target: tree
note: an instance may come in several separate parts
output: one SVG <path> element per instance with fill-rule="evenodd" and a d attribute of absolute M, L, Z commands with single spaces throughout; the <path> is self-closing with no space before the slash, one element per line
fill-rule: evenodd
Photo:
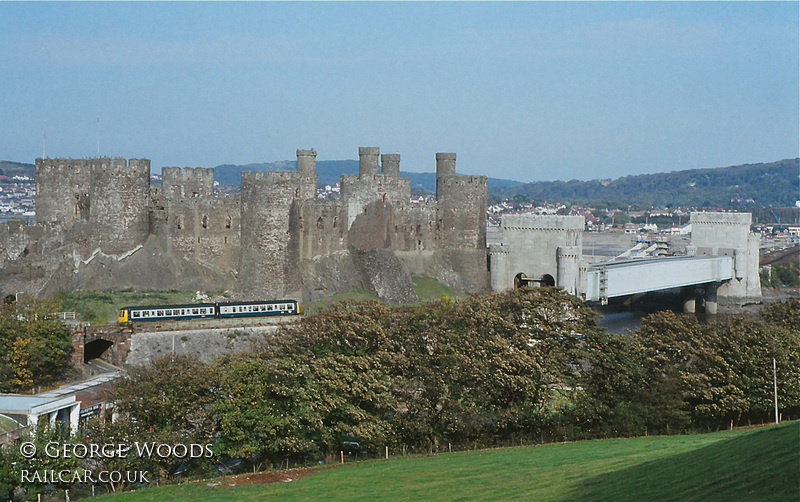
<path fill-rule="evenodd" d="M 212 407 L 215 397 L 213 390 L 217 385 L 213 378 L 214 374 L 207 365 L 194 356 L 186 355 L 166 355 L 152 361 L 149 365 L 131 368 L 126 376 L 118 380 L 111 399 L 115 401 L 116 409 L 134 429 L 127 429 L 129 435 L 138 435 L 141 442 L 154 442 L 160 444 L 207 444 L 213 442 L 214 428 Z M 154 455 L 149 457 L 149 464 L 162 478 L 172 476 L 182 464 L 188 464 L 190 469 L 201 470 L 207 461 L 201 457 L 187 461 L 173 456 L 162 457 Z"/>
<path fill-rule="evenodd" d="M 590 430 L 603 437 L 632 436 L 644 434 L 649 420 L 647 403 L 643 401 L 642 393 L 646 387 L 647 376 L 643 365 L 644 347 L 635 337 L 625 334 L 612 334 L 601 332 L 595 332 L 588 335 L 583 346 L 586 354 L 586 368 L 583 374 L 583 387 L 585 392 L 579 397 L 578 404 L 571 417 L 583 430 Z"/>
<path fill-rule="evenodd" d="M 213 374 L 208 365 L 191 355 L 166 355 L 152 361 L 149 365 L 132 367 L 125 376 L 117 381 L 114 398 L 118 411 L 127 415 L 130 419 L 158 432 L 177 433 L 186 438 L 202 440 L 209 439 L 212 420 L 210 406 L 214 398 L 212 390 L 215 384 L 209 376 Z"/>
<path fill-rule="evenodd" d="M 216 392 L 218 397 L 214 407 L 220 433 L 217 442 L 221 453 L 228 456 L 259 461 L 264 458 L 276 462 L 290 457 L 299 458 L 318 449 L 308 431 L 319 422 L 313 408 L 318 396 L 308 385 L 310 371 L 307 364 L 292 358 L 280 358 L 268 359 L 252 353 L 220 360 L 215 367 L 219 386 Z"/>
<path fill-rule="evenodd" d="M 41 420 L 33 430 L 23 435 L 14 446 L 0 447 L 0 498 L 7 494 L 12 501 L 14 491 L 20 489 L 24 491 L 26 496 L 32 497 L 36 494 L 51 492 L 54 488 L 61 489 L 69 488 L 72 484 L 72 474 L 79 466 L 79 461 L 74 455 L 48 454 L 63 445 L 76 445 L 79 438 L 59 421 L 52 425 L 46 420 Z M 32 456 L 22 455 L 19 445 L 31 442 L 36 447 Z M 61 471 L 68 471 L 70 476 L 58 476 Z M 45 473 L 57 473 L 49 476 Z"/>
<path fill-rule="evenodd" d="M 71 334 L 61 323 L 53 319 L 52 312 L 58 311 L 58 305 L 51 301 L 25 297 L 15 304 L 3 305 L 0 314 L 0 378 L 0 392 L 23 392 L 40 385 L 49 385 L 61 378 L 68 371 L 72 349 Z"/>

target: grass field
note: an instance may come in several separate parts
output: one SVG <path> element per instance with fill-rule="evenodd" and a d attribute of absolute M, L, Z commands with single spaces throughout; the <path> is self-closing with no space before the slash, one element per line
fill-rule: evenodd
<path fill-rule="evenodd" d="M 140 490 L 101 498 L 112 501 L 253 501 L 267 499 L 295 500 L 503 500 L 564 501 L 602 500 L 615 501 L 669 500 L 738 501 L 795 501 L 800 499 L 800 422 L 791 422 L 778 426 L 696 435 L 594 441 L 486 450 L 410 458 L 366 461 L 322 470 L 314 475 L 290 482 L 229 488 L 225 482 L 213 487 L 207 481 Z"/>

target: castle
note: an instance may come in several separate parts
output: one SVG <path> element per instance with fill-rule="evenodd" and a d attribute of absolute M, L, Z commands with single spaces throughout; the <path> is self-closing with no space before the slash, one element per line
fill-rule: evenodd
<path fill-rule="evenodd" d="M 359 148 L 359 174 L 341 176 L 341 200 L 317 200 L 316 151 L 297 150 L 297 171 L 242 172 L 240 195 L 226 197 L 214 193 L 213 169 L 163 167 L 161 188 L 150 186 L 150 161 L 145 159 L 98 158 L 84 159 L 36 159 L 36 226 L 13 221 L 0 227 L 0 293 L 4 295 L 22 292 L 48 296 L 62 289 L 186 289 L 210 291 L 232 290 L 244 298 L 291 298 L 306 302 L 342 290 L 368 289 L 389 303 L 416 301 L 411 276 L 429 276 L 461 291 L 476 292 L 488 289 L 485 218 L 487 177 L 455 174 L 455 153 L 436 153 L 436 203 L 411 203 L 409 179 L 399 177 L 399 154 L 380 154 L 378 147 Z"/>

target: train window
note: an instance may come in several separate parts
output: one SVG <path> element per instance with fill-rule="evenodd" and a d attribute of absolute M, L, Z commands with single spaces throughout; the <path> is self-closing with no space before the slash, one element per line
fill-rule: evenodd
<path fill-rule="evenodd" d="M 164 315 L 164 311 L 159 310 L 158 312 L 157 310 L 157 316 L 162 316 Z"/>
<path fill-rule="evenodd" d="M 198 313 L 198 309 L 192 309 L 192 314 L 197 315 Z"/>
<path fill-rule="evenodd" d="M 132 313 L 132 317 L 138 318 L 139 316 L 140 318 L 140 312 L 136 311 L 133 311 Z"/>

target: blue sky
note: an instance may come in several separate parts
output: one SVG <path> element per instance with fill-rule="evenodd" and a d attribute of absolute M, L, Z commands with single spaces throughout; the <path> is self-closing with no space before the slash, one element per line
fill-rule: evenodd
<path fill-rule="evenodd" d="M 293 159 L 296 148 L 316 148 L 319 159 L 356 159 L 358 146 L 379 146 L 384 153 L 400 153 L 402 171 L 434 171 L 436 152 L 457 152 L 457 172 L 528 181 L 609 178 L 635 174 L 773 161 L 800 156 L 800 23 L 798 2 L 589 2 L 288 3 L 278 2 L 214 3 L 48 3 L 0 2 L 0 159 L 32 163 L 41 154 L 44 129 L 49 157 L 96 157 L 99 115 L 101 155 L 150 158 L 155 173 L 163 166 L 210 166 Z"/>

